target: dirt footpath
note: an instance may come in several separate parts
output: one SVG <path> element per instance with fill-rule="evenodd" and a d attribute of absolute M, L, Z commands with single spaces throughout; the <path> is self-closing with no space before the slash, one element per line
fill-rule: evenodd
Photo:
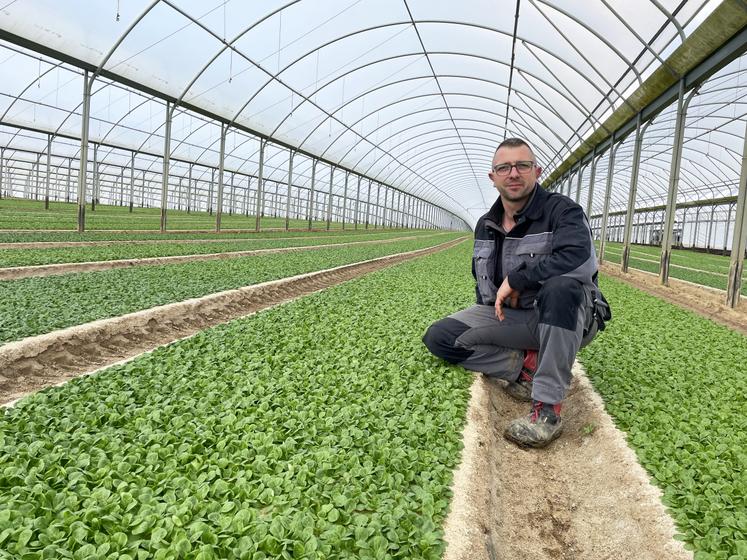
<path fill-rule="evenodd" d="M 675 529 L 660 500 L 660 491 L 650 484 L 648 476 L 605 411 L 601 399 L 593 390 L 581 368 L 577 365 L 574 381 L 564 407 L 564 435 L 544 450 L 523 450 L 503 439 L 502 431 L 512 419 L 528 412 L 528 405 L 515 402 L 504 394 L 498 381 L 490 381 L 478 375 L 474 381 L 464 438 L 463 462 L 455 474 L 453 503 L 445 525 L 447 548 L 444 560 L 518 560 L 528 558 L 571 560 L 685 560 L 693 558 L 673 537 Z"/>

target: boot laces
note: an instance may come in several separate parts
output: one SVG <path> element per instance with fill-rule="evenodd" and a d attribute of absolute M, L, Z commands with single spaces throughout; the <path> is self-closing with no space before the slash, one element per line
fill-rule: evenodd
<path fill-rule="evenodd" d="M 540 418 L 541 413 L 543 405 L 543 402 L 535 401 L 532 406 L 532 410 L 530 418 L 530 423 L 536 423 Z"/>

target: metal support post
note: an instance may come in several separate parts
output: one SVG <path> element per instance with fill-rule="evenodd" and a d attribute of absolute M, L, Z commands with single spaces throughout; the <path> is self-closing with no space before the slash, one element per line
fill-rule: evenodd
<path fill-rule="evenodd" d="M 192 179 L 193 163 L 189 164 L 188 174 L 187 197 L 187 214 L 191 213 L 192 201 Z"/>
<path fill-rule="evenodd" d="M 235 173 L 232 172 L 230 181 L 229 200 L 229 216 L 233 215 L 235 204 L 235 184 L 234 186 Z"/>
<path fill-rule="evenodd" d="M 330 166 L 329 193 L 327 202 L 326 225 L 326 230 L 328 231 L 330 230 L 332 210 L 332 198 L 334 170 L 334 166 Z"/>
<path fill-rule="evenodd" d="M 379 211 L 379 204 L 380 198 L 381 184 L 379 183 L 377 187 L 377 193 L 375 207 L 374 225 L 374 229 L 377 229 L 378 225 Z"/>
<path fill-rule="evenodd" d="M 173 114 L 172 103 L 167 100 L 166 111 L 165 133 L 164 142 L 163 167 L 162 179 L 160 230 L 162 233 L 166 231 L 167 203 L 169 179 L 171 130 Z"/>
<path fill-rule="evenodd" d="M 369 178 L 367 193 L 366 204 L 365 228 L 367 231 L 369 227 L 370 215 L 370 210 L 371 190 L 371 186 L 372 182 Z"/>
<path fill-rule="evenodd" d="M 293 160 L 294 154 L 293 150 L 289 150 L 288 176 L 287 189 L 286 212 L 285 227 L 285 231 L 289 231 L 289 227 L 291 208 L 292 182 L 293 164 Z"/>
<path fill-rule="evenodd" d="M 577 204 L 580 203 L 580 198 L 583 170 L 582 171 L 582 167 L 579 163 L 579 167 L 577 177 L 577 184 L 576 188 L 575 201 Z"/>
<path fill-rule="evenodd" d="M 669 185 L 662 234 L 660 261 L 659 280 L 662 285 L 668 285 L 672 248 L 672 240 L 676 209 L 677 190 L 678 190 L 687 109 L 691 100 L 697 92 L 697 87 L 684 99 L 684 78 L 679 81 L 679 92 L 674 134 L 674 139 L 670 169 Z"/>
<path fill-rule="evenodd" d="M 134 151 L 131 157 L 130 174 L 130 179 L 129 202 L 129 213 L 133 213 L 134 199 L 134 179 L 135 157 L 135 153 Z"/>
<path fill-rule="evenodd" d="M 354 223 L 354 229 L 357 230 L 360 216 L 359 212 L 360 200 L 360 189 L 362 177 L 358 175 L 357 185 L 356 198 L 355 206 Z"/>
<path fill-rule="evenodd" d="M 211 217 L 213 214 L 213 200 L 215 177 L 215 168 L 211 168 L 211 177 L 208 189 L 208 200 L 207 202 L 208 206 L 208 212 Z"/>
<path fill-rule="evenodd" d="M 255 231 L 260 231 L 261 223 L 261 217 L 263 210 L 262 204 L 263 202 L 264 161 L 265 141 L 264 139 L 260 139 L 260 147 L 259 162 L 258 177 L 256 201 Z"/>
<path fill-rule="evenodd" d="M 614 167 L 614 161 L 617 148 L 615 145 L 615 132 L 612 132 L 609 151 L 609 162 L 606 187 L 603 208 L 600 237 L 600 248 L 598 258 L 599 265 L 604 262 L 604 254 L 607 238 L 607 226 L 609 215 L 609 208 L 611 196 L 613 171 Z"/>
<path fill-rule="evenodd" d="M 313 160 L 312 165 L 311 187 L 307 204 L 308 231 L 311 231 L 312 227 L 314 208 L 315 183 L 316 177 L 316 172 L 317 160 Z"/>
<path fill-rule="evenodd" d="M 94 211 L 97 203 L 97 199 L 99 191 L 99 183 L 100 179 L 99 175 L 98 152 L 98 145 L 94 143 L 93 158 L 93 174 L 92 197 L 92 206 L 91 210 Z"/>
<path fill-rule="evenodd" d="M 346 224 L 347 200 L 349 173 L 350 172 L 346 171 L 345 176 L 344 189 L 343 198 L 342 221 L 342 230 L 345 230 Z"/>
<path fill-rule="evenodd" d="M 86 193 L 88 144 L 89 132 L 90 108 L 91 88 L 92 84 L 89 78 L 89 70 L 84 70 L 84 82 L 82 117 L 81 145 L 80 152 L 80 169 L 78 177 L 78 232 L 85 232 L 85 227 Z"/>
<path fill-rule="evenodd" d="M 711 206 L 711 211 L 707 235 L 706 246 L 706 252 L 710 253 L 712 242 L 712 237 L 714 222 L 715 213 L 716 205 Z"/>
<path fill-rule="evenodd" d="M 391 190 L 384 186 L 384 197 L 382 213 L 382 229 L 385 229 L 387 226 L 387 220 L 389 216 L 388 207 L 388 203 L 389 191 Z"/>
<path fill-rule="evenodd" d="M 250 202 L 249 204 L 251 186 L 251 177 L 249 177 L 247 181 L 247 186 L 245 190 L 244 203 L 244 214 L 247 219 L 249 215 Z"/>
<path fill-rule="evenodd" d="M 629 267 L 630 245 L 636 198 L 638 177 L 639 173 L 643 136 L 645 130 L 651 121 L 642 126 L 641 119 L 641 113 L 639 112 L 636 119 L 636 133 L 633 157 L 633 165 L 631 175 L 627 211 L 624 224 L 623 239 L 623 248 L 621 262 L 621 272 L 627 272 Z"/>
<path fill-rule="evenodd" d="M 51 182 L 51 153 L 52 137 L 50 133 L 48 136 L 47 148 L 46 169 L 45 194 L 45 210 L 49 210 L 49 197 Z"/>
<path fill-rule="evenodd" d="M 0 199 L 2 199 L 3 195 L 3 190 L 4 184 L 3 186 L 4 172 L 4 158 L 5 148 L 1 148 L 0 151 Z"/>
<path fill-rule="evenodd" d="M 590 177 L 589 190 L 587 199 L 586 210 L 587 219 L 591 215 L 591 211 L 593 199 L 594 190 L 596 175 L 596 167 L 597 163 L 596 152 L 597 148 L 595 145 L 592 155 Z"/>
<path fill-rule="evenodd" d="M 743 270 L 747 245 L 747 129 L 746 127 L 740 176 L 731 253 L 726 302 L 730 307 L 735 308 L 739 303 Z"/>
<path fill-rule="evenodd" d="M 218 188 L 216 208 L 216 226 L 215 230 L 218 234 L 221 230 L 221 224 L 223 204 L 224 180 L 225 151 L 226 137 L 228 132 L 228 128 L 225 124 L 221 124 L 221 131 L 219 157 L 218 180 Z"/>
<path fill-rule="evenodd" d="M 722 255 L 725 255 L 728 248 L 728 243 L 729 225 L 731 221 L 732 215 L 734 208 L 734 204 L 732 203 L 728 205 L 728 211 L 727 218 L 725 222 L 724 233 L 724 243 L 722 253 Z"/>

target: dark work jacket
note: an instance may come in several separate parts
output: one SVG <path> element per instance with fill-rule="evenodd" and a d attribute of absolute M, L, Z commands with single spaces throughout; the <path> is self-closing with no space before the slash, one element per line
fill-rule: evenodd
<path fill-rule="evenodd" d="M 478 304 L 491 305 L 495 303 L 497 289 L 507 274 L 511 288 L 520 292 L 519 308 L 531 308 L 544 281 L 555 276 L 564 276 L 576 279 L 584 285 L 587 297 L 594 298 L 597 291 L 597 263 L 590 227 L 582 208 L 568 197 L 559 193 L 546 191 L 537 184 L 525 207 L 515 217 L 516 225 L 507 235 L 501 226 L 504 212 L 500 198 L 494 203 L 489 212 L 480 218 L 476 224 L 472 271 L 477 283 L 476 294 Z"/>

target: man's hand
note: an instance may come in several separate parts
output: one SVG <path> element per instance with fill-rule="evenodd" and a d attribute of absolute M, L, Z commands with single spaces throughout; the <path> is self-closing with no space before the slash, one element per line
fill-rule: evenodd
<path fill-rule="evenodd" d="M 498 290 L 496 298 L 495 309 L 495 315 L 501 322 L 505 318 L 502 307 L 504 302 L 508 302 L 511 308 L 518 308 L 518 302 L 519 292 L 510 286 L 508 280 L 508 276 L 506 276 Z"/>

